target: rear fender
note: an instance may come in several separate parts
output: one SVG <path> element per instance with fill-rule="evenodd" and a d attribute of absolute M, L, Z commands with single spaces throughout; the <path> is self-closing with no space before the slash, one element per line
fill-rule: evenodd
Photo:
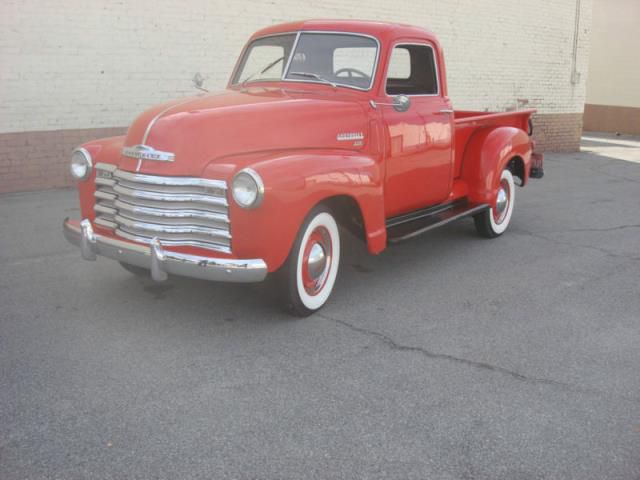
<path fill-rule="evenodd" d="M 252 158 L 226 159 L 229 163 L 217 161 L 209 165 L 202 174 L 209 178 L 220 178 L 223 171 L 228 174 L 227 180 L 231 189 L 232 174 L 243 168 L 250 167 L 260 175 L 265 185 L 264 200 L 257 209 L 243 209 L 236 204 L 229 192 L 233 254 L 241 258 L 264 258 L 270 272 L 277 270 L 286 260 L 301 225 L 311 209 L 323 201 L 336 196 L 348 196 L 355 201 L 361 211 L 368 248 L 371 253 L 380 253 L 386 246 L 386 234 L 382 186 L 382 176 L 380 166 L 374 159 L 356 152 L 347 152 L 338 150 L 309 152 L 281 153 L 271 156 L 260 155 Z M 232 162 L 234 168 L 229 168 Z"/>
<path fill-rule="evenodd" d="M 499 127 L 492 129 L 483 129 L 474 134 L 467 143 L 465 154 L 463 158 L 462 172 L 461 176 L 469 188 L 469 200 L 476 204 L 486 203 L 490 205 L 494 205 L 496 197 L 501 174 L 511 159 L 515 157 L 520 157 L 524 165 L 524 176 L 522 184 L 526 184 L 529 175 L 531 156 L 531 145 L 529 136 L 522 130 L 514 127 Z"/>

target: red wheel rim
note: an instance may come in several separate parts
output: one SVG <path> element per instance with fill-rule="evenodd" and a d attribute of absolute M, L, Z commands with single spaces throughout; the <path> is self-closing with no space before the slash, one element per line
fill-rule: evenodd
<path fill-rule="evenodd" d="M 331 266 L 332 256 L 332 243 L 329 231 L 324 227 L 320 226 L 315 228 L 308 238 L 304 247 L 301 269 L 302 281 L 305 290 L 308 295 L 315 296 L 322 290 L 326 283 Z"/>
<path fill-rule="evenodd" d="M 496 206 L 492 209 L 494 222 L 498 225 L 502 223 L 505 219 L 507 215 L 509 209 L 511 198 L 511 190 L 509 182 L 505 179 L 502 179 L 499 187 L 498 194 L 496 200 Z"/>

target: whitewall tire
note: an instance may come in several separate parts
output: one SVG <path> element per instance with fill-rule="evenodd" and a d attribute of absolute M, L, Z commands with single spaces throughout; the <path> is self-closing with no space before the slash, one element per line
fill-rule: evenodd
<path fill-rule="evenodd" d="M 329 209 L 322 205 L 313 209 L 307 217 L 300 230 L 287 260 L 280 273 L 281 291 L 283 302 L 287 310 L 298 316 L 307 316 L 317 311 L 326 303 L 332 292 L 338 273 L 340 258 L 340 237 L 338 225 Z"/>
<path fill-rule="evenodd" d="M 505 232 L 508 227 L 512 216 L 515 203 L 515 184 L 511 170 L 505 169 L 501 174 L 496 201 L 494 205 L 480 214 L 474 216 L 475 225 L 479 234 L 488 238 L 494 238 Z"/>

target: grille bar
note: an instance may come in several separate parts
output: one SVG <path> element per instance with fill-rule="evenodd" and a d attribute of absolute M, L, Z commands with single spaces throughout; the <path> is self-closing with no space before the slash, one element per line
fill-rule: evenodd
<path fill-rule="evenodd" d="M 182 209 L 173 209 L 149 207 L 139 205 L 131 204 L 125 201 L 117 199 L 114 204 L 119 210 L 128 212 L 131 214 L 137 214 L 165 218 L 184 219 L 196 218 L 225 223 L 229 224 L 229 217 L 225 214 L 202 210 Z"/>
<path fill-rule="evenodd" d="M 104 216 L 99 216 L 101 217 L 96 218 L 95 223 L 105 228 L 112 229 L 113 229 L 117 228 L 117 224 L 113 221 L 103 217 Z"/>
<path fill-rule="evenodd" d="M 127 227 L 131 229 L 153 234 L 158 233 L 181 234 L 200 234 L 208 236 L 226 239 L 230 238 L 228 231 L 194 225 L 166 224 L 148 223 L 116 214 L 115 219 L 119 225 Z"/>
<path fill-rule="evenodd" d="M 96 167 L 96 184 L 95 199 L 96 224 L 113 230 L 116 235 L 142 243 L 149 243 L 155 237 L 164 245 L 182 245 L 197 246 L 227 253 L 231 253 L 231 236 L 227 197 L 227 186 L 225 181 L 187 177 L 156 176 L 123 171 L 112 165 L 97 163 Z"/>
<path fill-rule="evenodd" d="M 206 179 L 190 177 L 175 177 L 153 176 L 142 174 L 137 174 L 116 169 L 113 173 L 113 176 L 117 179 L 127 180 L 133 182 L 141 184 L 162 185 L 173 187 L 178 186 L 191 186 L 198 187 L 215 188 L 226 191 L 227 187 L 226 182 L 218 180 Z"/>
<path fill-rule="evenodd" d="M 117 197 L 118 196 L 114 193 L 109 192 L 102 190 L 96 190 L 95 194 L 94 194 L 97 199 L 102 200 L 111 201 L 113 202 Z"/>
<path fill-rule="evenodd" d="M 117 210 L 111 206 L 109 206 L 106 202 L 102 202 L 100 203 L 95 205 L 94 209 L 97 212 L 104 214 L 103 216 L 115 216 L 117 212 Z"/>
<path fill-rule="evenodd" d="M 226 207 L 228 206 L 225 198 L 218 197 L 210 195 L 186 193 L 181 193 L 159 192 L 129 187 L 118 183 L 112 189 L 118 194 L 124 196 L 133 198 L 153 200 L 161 202 L 165 201 L 176 202 L 195 202 L 222 206 Z"/>

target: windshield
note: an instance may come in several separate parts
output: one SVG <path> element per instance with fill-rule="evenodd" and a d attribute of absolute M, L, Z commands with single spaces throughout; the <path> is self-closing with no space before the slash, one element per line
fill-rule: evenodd
<path fill-rule="evenodd" d="M 233 78 L 232 84 L 245 83 L 256 81 L 275 81 L 282 80 L 318 83 L 368 90 L 372 86 L 378 55 L 378 42 L 373 38 L 355 34 L 302 32 L 297 42 L 295 34 L 275 35 L 258 39 L 252 42 L 246 51 Z"/>
<path fill-rule="evenodd" d="M 268 80 L 281 80 L 286 61 L 290 55 L 296 36 L 295 34 L 284 34 L 271 36 L 258 39 L 252 42 L 245 52 L 233 79 L 234 84 L 251 81 Z"/>

